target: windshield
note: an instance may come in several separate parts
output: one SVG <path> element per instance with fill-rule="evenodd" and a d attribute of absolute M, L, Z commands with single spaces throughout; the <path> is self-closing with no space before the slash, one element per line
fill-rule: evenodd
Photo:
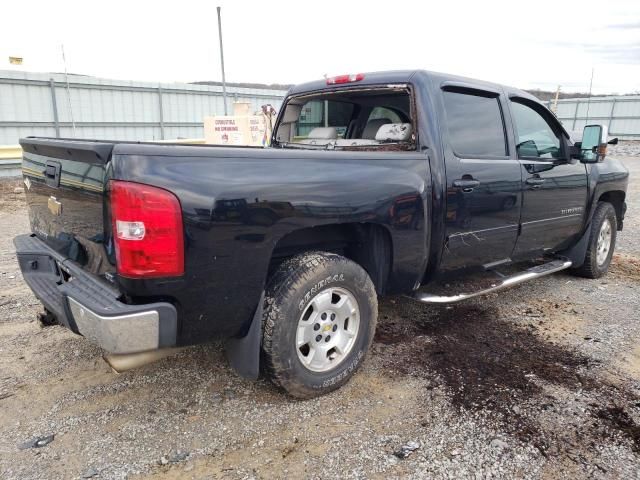
<path fill-rule="evenodd" d="M 392 88 L 386 87 L 323 93 L 290 98 L 287 103 L 276 133 L 276 145 L 285 148 L 334 149 L 382 149 L 411 150 L 415 149 L 415 131 L 411 113 L 411 98 L 408 88 Z"/>

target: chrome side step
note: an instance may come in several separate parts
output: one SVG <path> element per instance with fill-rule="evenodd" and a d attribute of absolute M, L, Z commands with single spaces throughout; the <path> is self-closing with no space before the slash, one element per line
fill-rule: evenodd
<path fill-rule="evenodd" d="M 419 291 L 414 293 L 412 298 L 423 303 L 432 304 L 443 304 L 456 303 L 471 298 L 501 290 L 537 278 L 570 268 L 572 265 L 572 261 L 565 259 L 556 259 L 547 263 L 535 266 L 509 277 L 505 277 L 493 284 L 488 288 L 468 293 L 460 293 L 456 295 L 446 296 L 436 295 Z"/>

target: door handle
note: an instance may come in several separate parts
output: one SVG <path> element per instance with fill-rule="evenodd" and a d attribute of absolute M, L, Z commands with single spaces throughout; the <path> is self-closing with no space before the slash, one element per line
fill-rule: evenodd
<path fill-rule="evenodd" d="M 526 184 L 533 186 L 534 188 L 538 188 L 545 183 L 546 179 L 537 177 L 531 177 L 533 178 L 529 178 L 526 180 Z"/>
<path fill-rule="evenodd" d="M 461 188 L 464 192 L 468 193 L 473 191 L 473 188 L 480 186 L 480 181 L 471 179 L 459 179 L 454 181 L 453 182 L 453 186 L 457 188 Z"/>

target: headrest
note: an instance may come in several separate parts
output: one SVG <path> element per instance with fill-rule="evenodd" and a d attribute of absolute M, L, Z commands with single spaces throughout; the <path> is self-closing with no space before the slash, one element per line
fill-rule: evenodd
<path fill-rule="evenodd" d="M 373 119 L 367 122 L 363 131 L 362 136 L 363 139 L 375 139 L 375 136 L 379 129 L 383 125 L 392 123 L 392 121 L 386 118 L 379 118 L 377 119 Z"/>
<path fill-rule="evenodd" d="M 412 128 L 410 123 L 389 123 L 381 126 L 376 133 L 375 140 L 380 141 L 390 141 L 399 142 L 408 141 L 412 132 Z"/>
<path fill-rule="evenodd" d="M 309 133 L 307 137 L 309 139 L 337 139 L 338 135 L 335 127 L 317 127 L 312 129 Z"/>

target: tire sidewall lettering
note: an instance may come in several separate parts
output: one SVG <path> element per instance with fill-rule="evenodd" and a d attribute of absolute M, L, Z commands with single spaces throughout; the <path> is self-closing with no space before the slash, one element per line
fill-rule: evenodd
<path fill-rule="evenodd" d="M 337 282 L 345 282 L 344 273 L 330 275 L 323 279 L 318 282 L 303 294 L 302 298 L 299 303 L 298 308 L 301 313 L 305 307 L 313 297 L 323 289 L 330 284 Z"/>
<path fill-rule="evenodd" d="M 347 378 L 358 368 L 359 364 L 366 353 L 360 349 L 348 365 L 348 366 L 334 376 L 324 380 L 321 385 L 314 385 L 313 388 L 318 389 L 323 389 L 337 384 L 341 382 Z"/>

